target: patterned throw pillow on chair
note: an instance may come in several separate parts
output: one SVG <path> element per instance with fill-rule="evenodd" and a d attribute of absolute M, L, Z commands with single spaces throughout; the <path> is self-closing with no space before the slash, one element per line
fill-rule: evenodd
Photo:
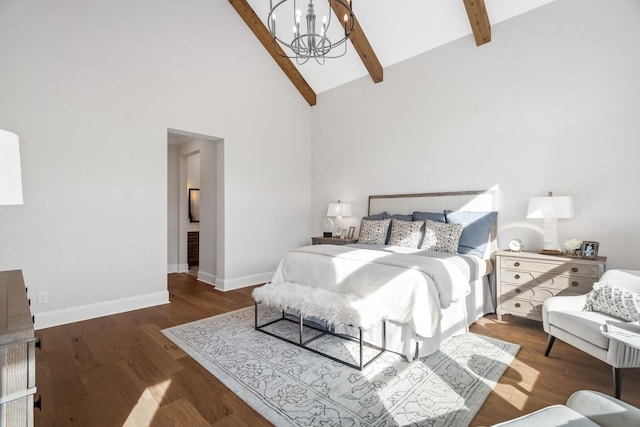
<path fill-rule="evenodd" d="M 640 321 L 640 294 L 615 287 L 613 284 L 605 282 L 596 282 L 593 286 L 593 290 L 587 295 L 584 311 L 595 311 L 608 314 L 627 321 Z"/>

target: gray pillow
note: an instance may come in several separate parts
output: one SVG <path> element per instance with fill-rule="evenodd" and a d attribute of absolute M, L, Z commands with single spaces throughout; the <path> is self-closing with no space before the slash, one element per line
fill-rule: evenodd
<path fill-rule="evenodd" d="M 422 221 L 429 220 L 437 222 L 446 222 L 444 213 L 414 211 L 412 215 L 413 221 Z"/>
<path fill-rule="evenodd" d="M 362 219 L 371 220 L 379 220 L 386 219 L 390 218 L 390 215 L 386 212 L 388 211 L 384 211 L 384 212 L 367 216 L 362 218 Z"/>
<path fill-rule="evenodd" d="M 384 245 L 386 241 L 388 229 L 391 221 L 390 219 L 372 220 L 362 219 L 360 227 L 360 231 L 358 243 L 362 244 L 377 245 Z"/>
<path fill-rule="evenodd" d="M 479 257 L 484 258 L 487 246 L 493 225 L 497 218 L 497 212 L 493 211 L 489 212 L 459 211 L 444 210 L 447 223 L 456 224 L 462 224 L 464 227 L 460 240 L 457 253 L 474 255 Z"/>

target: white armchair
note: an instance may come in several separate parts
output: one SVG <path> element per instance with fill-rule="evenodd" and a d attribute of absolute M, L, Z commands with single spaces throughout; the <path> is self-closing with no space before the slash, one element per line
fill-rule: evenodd
<path fill-rule="evenodd" d="M 576 296 L 556 296 L 545 301 L 542 311 L 543 328 L 549 335 L 548 344 L 544 355 L 548 357 L 554 342 L 557 338 L 611 365 L 613 370 L 614 394 L 616 398 L 620 398 L 621 388 L 621 368 L 640 367 L 640 349 L 630 347 L 615 340 L 611 340 L 602 334 L 601 327 L 608 321 L 619 321 L 621 320 L 608 314 L 592 311 L 583 311 L 586 299 L 586 294 Z M 640 271 L 611 269 L 605 272 L 598 281 L 612 283 L 617 287 L 640 294 Z"/>
<path fill-rule="evenodd" d="M 624 427 L 640 425 L 640 409 L 598 392 L 585 390 L 581 390 L 572 394 L 567 401 L 566 405 L 554 405 L 509 421 L 494 425 L 493 427 L 548 427 L 553 426 L 590 427 Z"/>

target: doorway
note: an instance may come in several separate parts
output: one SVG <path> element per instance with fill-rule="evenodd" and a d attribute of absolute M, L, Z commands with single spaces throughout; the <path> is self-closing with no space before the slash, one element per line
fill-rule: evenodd
<path fill-rule="evenodd" d="M 168 217 L 168 272 L 191 272 L 201 281 L 215 286 L 216 279 L 223 279 L 224 257 L 224 141 L 220 138 L 173 129 L 169 129 L 167 138 L 168 142 L 168 181 L 167 185 Z"/>

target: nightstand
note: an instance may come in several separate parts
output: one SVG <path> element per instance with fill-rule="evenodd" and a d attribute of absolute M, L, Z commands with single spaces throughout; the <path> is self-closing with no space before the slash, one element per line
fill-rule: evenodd
<path fill-rule="evenodd" d="M 587 293 L 591 290 L 593 285 L 605 271 L 606 256 L 595 259 L 586 259 L 564 256 L 544 255 L 532 252 L 522 252 L 500 251 L 496 255 L 497 313 L 499 321 L 504 313 L 542 321 L 542 305 L 545 300 L 555 295 L 575 295 Z"/>
<path fill-rule="evenodd" d="M 333 237 L 312 237 L 312 245 L 324 244 L 343 245 L 350 244 L 354 244 L 358 242 L 358 239 L 344 239 Z"/>

